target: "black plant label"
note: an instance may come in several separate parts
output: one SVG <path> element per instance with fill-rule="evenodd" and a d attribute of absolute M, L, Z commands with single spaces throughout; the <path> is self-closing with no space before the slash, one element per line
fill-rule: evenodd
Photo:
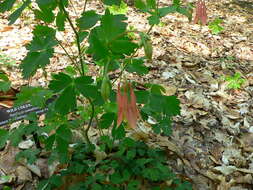
<path fill-rule="evenodd" d="M 41 108 L 34 106 L 29 103 L 27 103 L 22 105 L 10 108 L 6 108 L 0 109 L 0 126 L 1 126 L 12 123 L 18 121 L 22 120 L 27 117 L 28 114 L 33 113 L 40 115 L 45 113 L 49 110 L 48 109 L 47 107 L 43 108 Z M 57 98 L 55 97 L 48 99 L 46 103 L 47 105 L 52 102 Z"/>

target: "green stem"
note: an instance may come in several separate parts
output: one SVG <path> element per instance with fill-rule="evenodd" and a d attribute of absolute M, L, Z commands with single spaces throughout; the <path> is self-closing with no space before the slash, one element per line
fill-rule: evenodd
<path fill-rule="evenodd" d="M 91 99 L 89 98 L 87 98 L 92 108 L 92 111 L 91 116 L 89 121 L 88 126 L 85 130 L 84 132 L 84 136 L 88 145 L 90 146 L 92 144 L 89 139 L 88 133 L 92 123 L 93 117 L 94 119 L 95 111 L 95 107 Z"/>
<path fill-rule="evenodd" d="M 63 4 L 62 0 L 60 0 L 60 4 L 61 8 L 66 16 L 67 19 L 71 27 L 75 34 L 77 46 L 78 49 L 79 59 L 81 67 L 82 75 L 84 75 L 85 74 L 84 69 L 84 65 L 82 55 L 80 43 L 80 40 L 79 35 L 72 22 L 68 14 L 68 13 L 65 8 Z"/>
<path fill-rule="evenodd" d="M 121 77 L 127 65 L 128 64 L 125 64 L 122 69 L 120 73 L 118 78 L 117 78 L 111 83 L 114 84 L 115 83 L 117 79 Z M 131 55 L 130 59 L 132 59 L 137 52 L 141 47 L 137 48 L 136 48 L 135 52 Z M 151 25 L 148 31 L 147 30 L 147 34 L 149 34 L 154 26 L 155 25 Z"/>
<path fill-rule="evenodd" d="M 82 72 L 79 67 L 77 63 L 75 61 L 70 55 L 67 51 L 66 49 L 56 37 L 55 38 L 57 42 L 58 42 L 60 46 L 64 51 L 66 54 L 68 58 L 69 56 L 69 58 L 74 66 L 77 67 L 75 68 L 79 70 L 78 71 L 81 75 L 82 73 Z"/>
<path fill-rule="evenodd" d="M 0 100 L 16 100 L 18 98 L 11 96 L 0 96 Z"/>

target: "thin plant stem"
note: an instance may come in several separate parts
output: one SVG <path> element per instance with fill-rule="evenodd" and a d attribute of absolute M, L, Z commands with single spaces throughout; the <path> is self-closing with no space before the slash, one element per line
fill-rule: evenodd
<path fill-rule="evenodd" d="M 89 139 L 88 133 L 92 123 L 95 113 L 95 107 L 91 99 L 89 98 L 87 98 L 92 108 L 92 111 L 91 116 L 89 121 L 88 126 L 85 130 L 84 132 L 84 136 L 88 145 L 91 145 L 91 143 Z"/>
<path fill-rule="evenodd" d="M 118 78 L 117 78 L 111 83 L 114 84 L 117 80 L 119 77 L 120 79 L 122 75 L 127 65 L 128 64 L 125 64 L 122 69 L 120 73 Z M 132 59 L 140 48 L 141 47 L 137 48 L 136 49 L 134 53 L 132 53 L 132 55 L 130 57 L 130 59 Z M 155 25 L 151 25 L 147 32 L 147 34 L 149 34 L 154 26 Z"/>
<path fill-rule="evenodd" d="M 85 12 L 87 5 L 88 0 L 85 0 L 83 11 L 84 12 Z"/>
<path fill-rule="evenodd" d="M 77 31 L 74 26 L 74 25 L 71 20 L 68 14 L 68 13 L 65 8 L 63 4 L 62 0 L 60 0 L 60 4 L 63 11 L 66 16 L 67 19 L 71 27 L 75 34 L 77 46 L 78 49 L 79 59 L 81 67 L 82 75 L 84 75 L 85 74 L 84 67 L 83 59 L 82 54 L 80 43 L 80 40 L 79 35 Z"/>
<path fill-rule="evenodd" d="M 57 38 L 55 38 L 57 42 L 58 42 L 60 46 L 64 51 L 69 59 L 70 59 L 73 64 L 78 70 L 78 71 L 81 75 L 82 73 L 78 65 L 75 61 L 70 55 L 67 51 L 66 49 Z"/>

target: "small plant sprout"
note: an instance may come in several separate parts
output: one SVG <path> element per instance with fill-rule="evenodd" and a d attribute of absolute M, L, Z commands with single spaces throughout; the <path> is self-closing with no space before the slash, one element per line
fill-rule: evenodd
<path fill-rule="evenodd" d="M 238 72 L 236 72 L 233 76 L 229 76 L 225 77 L 225 81 L 227 81 L 228 82 L 227 87 L 229 89 L 240 89 L 243 84 L 245 83 L 246 79 L 244 79 L 242 78 L 240 73 Z"/>
<path fill-rule="evenodd" d="M 223 31 L 225 29 L 220 25 L 222 22 L 222 20 L 218 18 L 215 19 L 215 20 L 209 23 L 208 28 L 211 30 L 212 34 L 216 35 Z"/>

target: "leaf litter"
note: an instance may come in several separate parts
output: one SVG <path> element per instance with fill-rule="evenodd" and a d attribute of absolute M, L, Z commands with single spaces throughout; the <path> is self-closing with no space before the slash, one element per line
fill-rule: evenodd
<path fill-rule="evenodd" d="M 172 134 L 169 138 L 151 133 L 149 123 L 139 123 L 135 129 L 128 132 L 133 138 L 145 140 L 151 146 L 164 148 L 168 153 L 168 163 L 176 173 L 193 184 L 194 189 L 247 190 L 252 189 L 253 183 L 252 177 L 253 173 L 253 88 L 253 28 L 252 1 L 223 0 L 204 1 L 209 21 L 204 20 L 205 15 L 202 9 L 202 16 L 197 15 L 203 24 L 219 18 L 223 20 L 222 25 L 224 29 L 219 35 L 213 35 L 207 26 L 190 23 L 186 18 L 178 14 L 170 14 L 162 19 L 163 27 L 155 26 L 151 35 L 154 53 L 152 62 L 147 63 L 151 72 L 144 78 L 139 78 L 134 75 L 129 75 L 129 79 L 139 81 L 147 81 L 163 85 L 169 94 L 178 96 L 181 103 L 181 115 L 174 118 Z M 47 162 L 41 158 L 36 164 L 32 166 L 26 163 L 16 163 L 13 156 L 21 150 L 7 145 L 0 155 L 1 174 L 0 185 L 15 181 L 17 189 L 28 189 L 41 174 L 47 176 L 56 170 L 56 166 L 48 167 Z M 24 47 L 32 38 L 31 32 L 33 25 L 26 15 L 12 26 L 8 26 L 7 15 L 1 14 L 0 27 L 0 53 L 14 60 L 17 66 L 27 53 Z M 70 61 L 60 48 L 56 48 L 56 53 L 51 64 L 45 68 L 48 73 L 59 72 L 68 66 Z M 5 63 L 0 63 L 1 69 L 7 74 L 17 90 L 22 86 L 27 84 L 27 81 L 22 80 L 20 72 L 15 66 L 8 67 Z M 136 11 L 130 6 L 128 22 L 139 30 L 147 30 L 146 16 Z M 230 76 L 239 71 L 246 82 L 239 90 L 227 89 L 227 83 L 220 77 Z M 66 31 L 56 34 L 61 39 L 67 39 L 67 49 L 74 54 L 77 50 L 71 45 L 74 35 L 67 24 Z M 33 85 L 47 85 L 48 78 L 43 75 L 43 71 L 39 71 L 33 78 Z M 101 10 L 101 4 L 95 0 L 88 4 L 91 9 Z M 83 2 L 74 0 L 73 2 L 76 6 L 76 12 L 80 13 Z M 92 73 L 96 73 L 97 69 L 94 65 L 89 64 Z M 30 144 L 24 141 L 21 148 L 29 148 Z M 91 130 L 93 141 L 96 142 L 96 132 Z M 163 6 L 172 3 L 162 0 Z M 76 16 L 75 12 L 70 10 L 72 18 Z M 139 55 L 145 55 L 140 50 Z"/>

